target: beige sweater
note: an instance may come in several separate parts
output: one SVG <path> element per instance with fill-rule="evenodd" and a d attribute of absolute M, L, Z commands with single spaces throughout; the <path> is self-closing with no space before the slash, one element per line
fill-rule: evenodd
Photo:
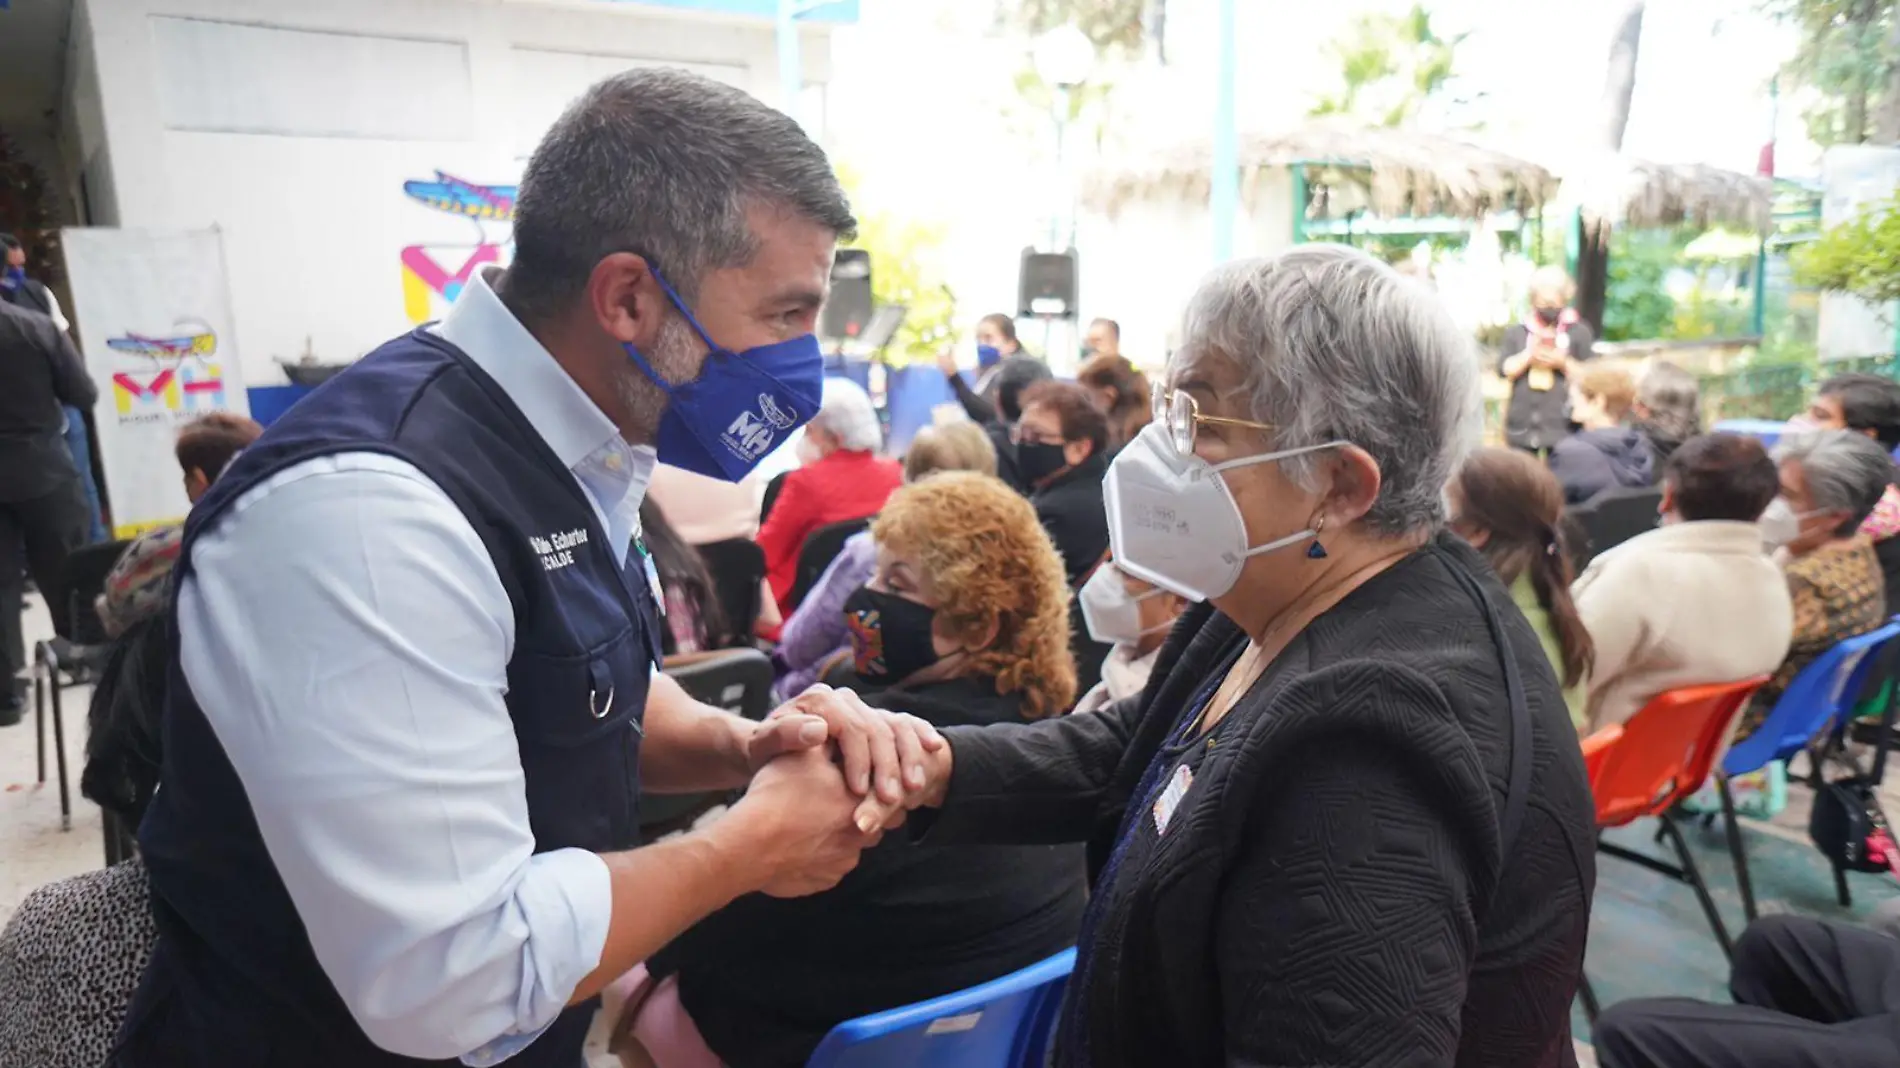
<path fill-rule="evenodd" d="M 1756 525 L 1728 520 L 1673 523 L 1643 534 L 1599 556 L 1573 586 L 1573 596 L 1595 646 L 1595 665 L 1588 681 L 1585 732 L 1626 722 L 1654 696 L 1676 687 L 1732 681 L 1774 671 L 1787 654 L 1792 634 L 1792 607 L 1785 577 L 1765 553 Z"/>

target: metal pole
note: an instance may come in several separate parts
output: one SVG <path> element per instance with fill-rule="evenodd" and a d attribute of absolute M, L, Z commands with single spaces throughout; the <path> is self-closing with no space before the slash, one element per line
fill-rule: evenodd
<path fill-rule="evenodd" d="M 1053 252 L 1062 250 L 1061 235 L 1067 207 L 1068 190 L 1065 155 L 1066 129 L 1069 119 L 1071 92 L 1068 86 L 1056 86 L 1054 115 L 1055 123 L 1055 202 L 1051 209 L 1048 249 Z"/>
<path fill-rule="evenodd" d="M 1768 260 L 1768 237 L 1774 226 L 1772 211 L 1767 230 L 1761 235 L 1754 277 L 1753 294 L 1752 333 L 1759 340 L 1765 336 L 1765 312 L 1766 292 L 1765 285 Z M 1770 172 L 1767 176 L 1771 184 L 1771 203 L 1773 175 L 1772 158 L 1778 136 L 1778 117 L 1779 103 L 1778 78 L 1773 78 L 1770 84 L 1771 116 L 1769 146 Z"/>
<path fill-rule="evenodd" d="M 797 22 L 799 0 L 777 0 L 776 38 L 781 97 L 781 111 L 803 124 L 799 106 L 802 89 L 801 61 Z"/>
<path fill-rule="evenodd" d="M 1213 251 L 1216 264 L 1232 259 L 1238 202 L 1238 163 L 1236 85 L 1237 76 L 1236 17 L 1237 0 L 1219 0 L 1217 27 L 1218 40 L 1217 89 L 1210 180 L 1210 212 L 1214 240 Z"/>

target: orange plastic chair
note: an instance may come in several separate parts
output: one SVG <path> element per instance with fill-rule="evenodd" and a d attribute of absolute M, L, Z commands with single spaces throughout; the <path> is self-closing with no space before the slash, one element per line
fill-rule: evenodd
<path fill-rule="evenodd" d="M 1656 696 L 1622 727 L 1606 728 L 1581 741 L 1600 830 L 1624 825 L 1646 816 L 1656 816 L 1660 825 L 1658 840 L 1668 838 L 1680 863 L 1674 864 L 1599 839 L 1598 852 L 1634 863 L 1692 887 L 1725 955 L 1732 956 L 1732 941 L 1670 811 L 1681 800 L 1693 794 L 1706 782 L 1739 714 L 1767 676 L 1760 676 L 1736 682 L 1681 688 Z M 1585 977 L 1579 989 L 1589 1019 L 1595 1020 L 1598 1003 Z"/>

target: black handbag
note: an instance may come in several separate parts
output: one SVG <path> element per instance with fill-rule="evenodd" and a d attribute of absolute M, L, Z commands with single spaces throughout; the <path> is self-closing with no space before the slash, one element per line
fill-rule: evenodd
<path fill-rule="evenodd" d="M 1882 780 L 1894 715 L 1892 696 L 1875 743 L 1875 758 L 1870 772 L 1818 783 L 1808 825 L 1811 840 L 1839 871 L 1892 872 L 1900 878 L 1900 852 L 1878 801 L 1878 787 Z M 1817 752 L 1809 754 L 1819 769 L 1821 758 Z"/>

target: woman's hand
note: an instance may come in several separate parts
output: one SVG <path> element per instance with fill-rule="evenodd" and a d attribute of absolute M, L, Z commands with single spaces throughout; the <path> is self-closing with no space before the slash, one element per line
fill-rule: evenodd
<path fill-rule="evenodd" d="M 959 370 L 953 349 L 945 348 L 938 353 L 937 360 L 937 367 L 947 376 L 957 375 Z"/>
<path fill-rule="evenodd" d="M 851 690 L 837 690 L 820 683 L 773 712 L 757 726 L 746 751 L 754 772 L 773 758 L 830 741 L 836 745 L 847 785 L 858 796 L 881 803 L 880 810 L 860 809 L 860 816 L 873 816 L 881 824 L 892 813 L 918 807 L 929 784 L 927 756 L 948 748 L 943 738 L 930 723 L 914 716 L 869 707 Z"/>

